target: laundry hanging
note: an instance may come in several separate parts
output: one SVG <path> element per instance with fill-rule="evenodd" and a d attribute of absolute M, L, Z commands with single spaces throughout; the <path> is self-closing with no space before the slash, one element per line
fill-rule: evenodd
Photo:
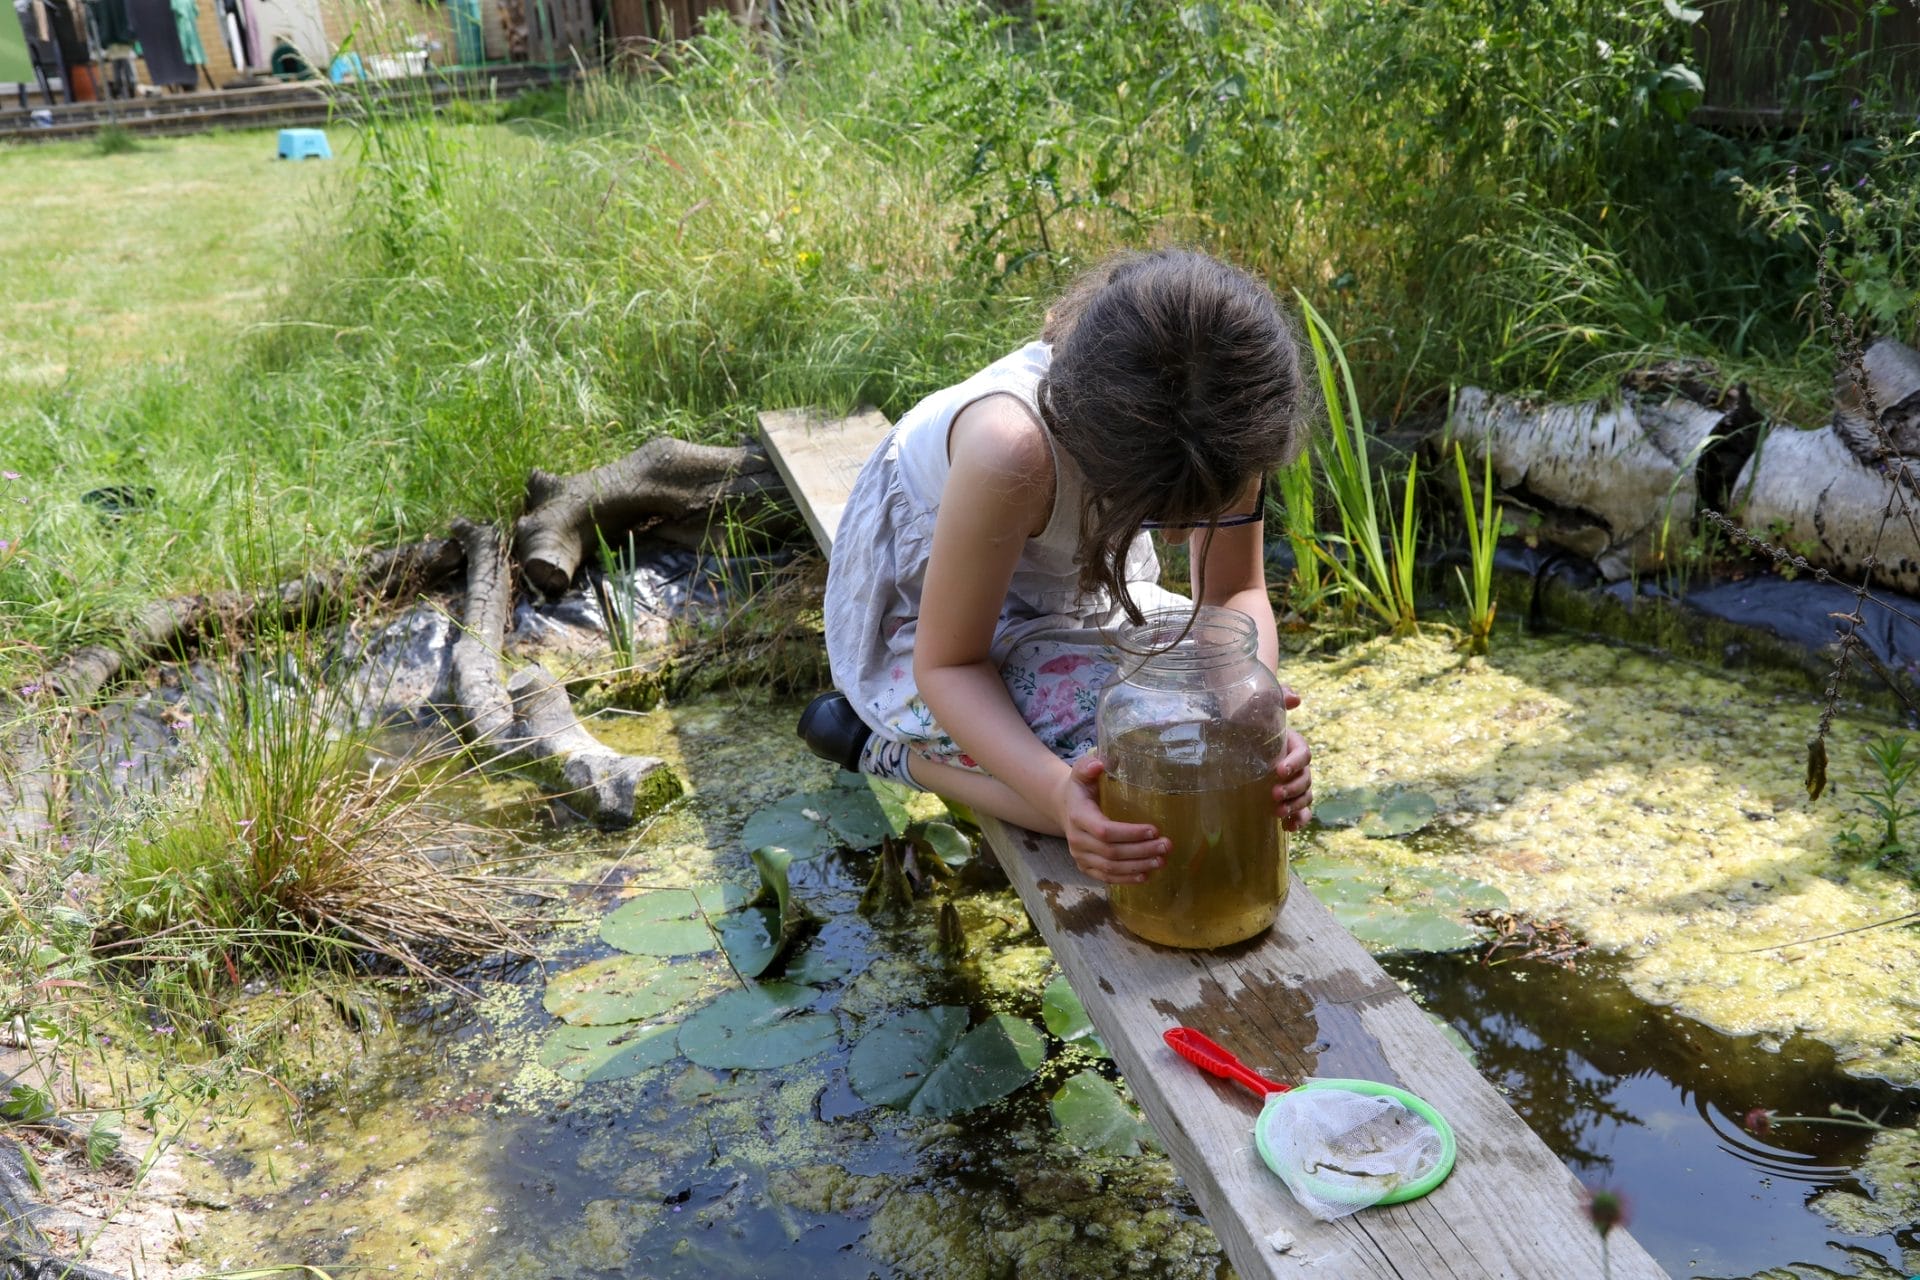
<path fill-rule="evenodd" d="M 171 11 L 176 25 L 178 40 L 185 61 L 196 68 L 207 63 L 206 53 L 198 33 L 198 0 L 171 0 Z"/>
<path fill-rule="evenodd" d="M 180 42 L 178 29 L 169 0 L 128 0 L 128 12 L 138 38 L 150 81 L 157 86 L 182 85 L 191 87 L 197 83 L 197 70 L 187 63 Z"/>

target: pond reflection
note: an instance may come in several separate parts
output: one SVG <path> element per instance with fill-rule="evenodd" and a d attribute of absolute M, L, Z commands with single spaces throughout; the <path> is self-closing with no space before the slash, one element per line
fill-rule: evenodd
<path fill-rule="evenodd" d="M 1920 1249 L 1920 1223 L 1888 1236 L 1848 1238 L 1809 1206 L 1822 1191 L 1855 1188 L 1852 1174 L 1873 1135 L 1863 1130 L 1820 1125 L 1780 1126 L 1763 1139 L 1745 1131 L 1742 1119 L 1755 1108 L 1823 1117 L 1832 1103 L 1907 1124 L 1920 1114 L 1920 1093 L 1841 1074 L 1825 1046 L 1801 1038 L 1773 1047 L 1754 1037 L 1733 1037 L 1634 997 L 1617 975 L 1619 965 L 1600 956 L 1583 957 L 1574 971 L 1533 964 L 1484 965 L 1471 956 L 1391 958 L 1386 963 L 1428 1009 L 1461 1033 L 1477 1056 L 1479 1068 L 1584 1184 L 1617 1187 L 1629 1201 L 1633 1236 L 1674 1275 L 1743 1276 L 1786 1262 L 1827 1263 L 1847 1273 L 1872 1256 L 1894 1269 Z M 1841 1240 L 1856 1247 L 1851 1264 L 1836 1246 Z"/>

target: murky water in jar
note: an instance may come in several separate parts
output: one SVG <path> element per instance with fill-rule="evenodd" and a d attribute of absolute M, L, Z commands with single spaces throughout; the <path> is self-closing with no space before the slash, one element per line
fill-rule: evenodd
<path fill-rule="evenodd" d="M 1185 948 L 1219 947 L 1252 937 L 1272 924 L 1287 891 L 1287 840 L 1273 813 L 1270 744 L 1267 734 L 1246 726 L 1198 721 L 1136 729 L 1120 736 L 1108 749 L 1108 770 L 1101 783 L 1102 810 L 1115 821 L 1151 823 L 1173 844 L 1164 866 L 1139 885 L 1109 885 L 1109 898 L 1118 921 L 1143 940 Z"/>

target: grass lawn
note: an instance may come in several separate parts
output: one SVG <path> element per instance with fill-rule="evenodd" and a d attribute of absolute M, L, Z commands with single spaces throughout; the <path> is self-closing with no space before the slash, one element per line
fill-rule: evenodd
<path fill-rule="evenodd" d="M 346 163 L 278 162 L 271 131 L 148 140 L 138 151 L 103 156 L 88 142 L 0 149 L 0 277 L 8 303 L 0 334 L 0 386 L 43 387 L 70 376 L 109 376 L 119 364 L 190 358 L 218 347 L 258 315 L 274 291 L 326 267 L 309 249 L 334 216 Z M 334 130 L 336 151 L 346 142 L 345 130 Z"/>

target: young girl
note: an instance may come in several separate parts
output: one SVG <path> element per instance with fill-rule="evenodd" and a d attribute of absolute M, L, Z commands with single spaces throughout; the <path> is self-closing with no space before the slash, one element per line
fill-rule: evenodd
<path fill-rule="evenodd" d="M 1161 588 L 1150 527 L 1170 545 L 1190 544 L 1194 600 L 1240 610 L 1255 621 L 1260 659 L 1273 667 L 1278 643 L 1264 578 L 1263 476 L 1294 458 L 1303 444 L 1301 375 L 1293 330 L 1268 290 L 1245 273 L 1196 252 L 1172 250 L 1122 256 L 1085 274 L 1050 311 L 1040 339 L 912 408 L 866 464 L 853 489 L 836 537 L 826 593 L 826 636 L 836 693 L 814 699 L 799 726 L 812 749 L 846 767 L 913 784 L 1032 830 L 1064 836 L 1078 867 L 1098 881 L 1141 883 L 1170 849 L 1153 826 L 1107 821 L 1097 803 L 1102 762 L 1093 755 L 1097 695 L 1116 668 L 1116 629 L 1158 607 L 1191 610 L 1193 602 Z M 1274 812 L 1290 830 L 1306 822 L 1312 795 L 1307 744 L 1290 731 L 1274 768 Z"/>

